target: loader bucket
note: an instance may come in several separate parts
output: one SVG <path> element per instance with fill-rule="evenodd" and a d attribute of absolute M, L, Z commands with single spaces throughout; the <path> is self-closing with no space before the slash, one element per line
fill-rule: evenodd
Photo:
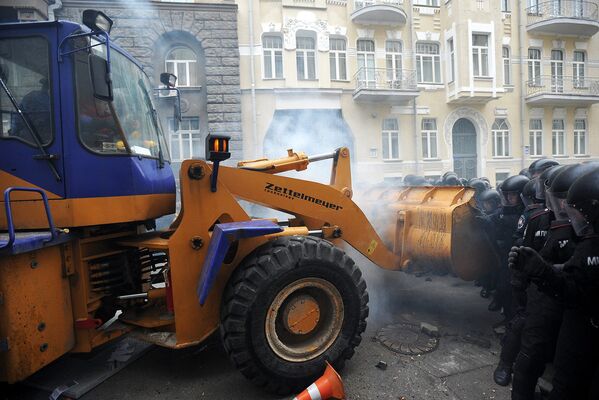
<path fill-rule="evenodd" d="M 465 280 L 476 279 L 492 268 L 498 266 L 498 260 L 490 239 L 477 222 L 475 216 L 481 212 L 475 208 L 474 189 L 462 187 L 400 187 L 390 188 L 376 187 L 369 190 L 368 197 L 364 208 L 372 223 L 385 242 L 401 259 L 401 267 L 410 271 L 431 271 L 441 274 L 452 273 Z"/>

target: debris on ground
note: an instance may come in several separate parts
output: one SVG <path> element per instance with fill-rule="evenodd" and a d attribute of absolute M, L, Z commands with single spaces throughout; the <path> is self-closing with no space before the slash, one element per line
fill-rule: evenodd
<path fill-rule="evenodd" d="M 432 337 L 436 338 L 440 336 L 438 327 L 434 325 L 425 322 L 421 322 L 420 325 L 420 330 L 424 333 Z"/>
<path fill-rule="evenodd" d="M 386 370 L 388 365 L 387 364 L 385 361 L 380 361 L 374 366 L 377 368 L 382 370 Z"/>
<path fill-rule="evenodd" d="M 473 344 L 483 348 L 491 348 L 492 344 L 491 343 L 488 339 L 481 337 L 475 336 L 468 334 L 461 336 L 462 341 L 463 341 L 467 343 Z"/>

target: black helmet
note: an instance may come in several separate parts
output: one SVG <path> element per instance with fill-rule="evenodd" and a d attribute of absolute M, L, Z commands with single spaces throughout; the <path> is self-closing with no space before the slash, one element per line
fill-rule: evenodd
<path fill-rule="evenodd" d="M 548 208 L 552 210 L 556 214 L 560 212 L 565 213 L 565 205 L 563 201 L 568 196 L 568 191 L 574 182 L 583 175 L 599 167 L 599 162 L 591 162 L 593 163 L 577 164 L 560 167 L 546 180 L 546 203 Z"/>
<path fill-rule="evenodd" d="M 483 192 L 479 195 L 479 200 L 481 204 L 487 213 L 493 211 L 498 208 L 501 204 L 501 196 L 496 190 L 492 189 L 488 189 Z M 485 207 L 486 202 L 491 207 Z"/>
<path fill-rule="evenodd" d="M 521 175 L 525 176 L 530 179 L 531 178 L 530 173 L 528 168 L 526 168 L 522 169 L 519 173 L 519 175 Z"/>
<path fill-rule="evenodd" d="M 461 184 L 457 176 L 458 175 L 452 174 L 454 175 L 448 175 L 443 178 L 443 185 L 448 186 L 461 186 Z"/>
<path fill-rule="evenodd" d="M 403 184 L 406 186 L 411 186 L 413 181 L 416 176 L 412 174 L 408 174 L 404 176 L 403 180 Z"/>
<path fill-rule="evenodd" d="M 457 177 L 457 173 L 456 173 L 453 171 L 449 171 L 445 172 L 442 176 L 442 180 L 443 180 L 447 177 L 451 175 L 453 175 Z"/>
<path fill-rule="evenodd" d="M 428 183 L 426 179 L 424 177 L 420 176 L 412 176 L 411 183 L 412 186 L 424 186 L 428 185 Z"/>
<path fill-rule="evenodd" d="M 520 175 L 514 175 L 516 176 L 511 176 L 506 179 L 502 182 L 501 189 L 502 193 L 514 192 L 521 193 L 526 183 L 530 181 L 530 179 L 524 176 Z"/>
<path fill-rule="evenodd" d="M 525 206 L 529 206 L 535 203 L 540 203 L 540 202 L 535 196 L 536 191 L 535 190 L 535 185 L 536 179 L 532 179 L 534 180 L 530 180 L 525 184 L 521 194 L 521 198 Z"/>
<path fill-rule="evenodd" d="M 533 162 L 529 168 L 529 173 L 533 178 L 539 175 L 549 168 L 560 164 L 555 160 L 547 158 L 543 158 Z"/>
<path fill-rule="evenodd" d="M 544 170 L 537 178 L 535 187 L 536 191 L 536 197 L 541 200 L 545 201 L 545 193 L 546 187 L 545 185 L 547 180 L 552 177 L 552 175 L 556 173 L 559 168 L 559 165 L 554 165 Z"/>
<path fill-rule="evenodd" d="M 596 226 L 599 219 L 599 167 L 595 168 L 575 180 L 568 191 L 566 210 L 576 234 L 582 236 L 591 233 L 596 232 Z"/>
<path fill-rule="evenodd" d="M 475 189 L 476 194 L 478 195 L 488 189 L 488 188 L 485 182 L 480 179 L 476 178 L 472 178 L 469 182 L 467 186 L 469 186 Z"/>

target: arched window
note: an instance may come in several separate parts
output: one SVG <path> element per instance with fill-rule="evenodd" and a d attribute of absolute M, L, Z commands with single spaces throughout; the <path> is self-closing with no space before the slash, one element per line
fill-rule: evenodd
<path fill-rule="evenodd" d="M 492 126 L 493 146 L 493 157 L 506 157 L 510 156 L 510 141 L 509 128 L 506 119 L 502 118 L 496 118 Z"/>
<path fill-rule="evenodd" d="M 198 63 L 196 54 L 190 49 L 186 47 L 176 47 L 167 54 L 166 61 L 166 71 L 177 76 L 177 81 L 176 86 L 181 87 L 185 87 L 198 86 Z"/>

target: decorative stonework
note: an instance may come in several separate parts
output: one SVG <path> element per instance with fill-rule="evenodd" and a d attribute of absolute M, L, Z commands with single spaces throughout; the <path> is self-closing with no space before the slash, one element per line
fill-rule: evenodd
<path fill-rule="evenodd" d="M 476 129 L 477 135 L 480 139 L 479 142 L 482 146 L 486 146 L 488 139 L 488 127 L 486 121 L 481 113 L 471 108 L 465 107 L 461 107 L 450 113 L 447 117 L 444 124 L 444 137 L 448 146 L 452 146 L 452 133 L 453 127 L 458 119 L 465 118 L 472 122 Z"/>
<path fill-rule="evenodd" d="M 329 33 L 327 21 L 325 20 L 306 21 L 294 18 L 285 18 L 282 30 L 284 39 L 284 48 L 287 50 L 296 50 L 296 37 L 297 31 L 302 30 L 312 31 L 316 33 L 317 39 L 317 49 L 324 52 L 329 50 Z"/>

